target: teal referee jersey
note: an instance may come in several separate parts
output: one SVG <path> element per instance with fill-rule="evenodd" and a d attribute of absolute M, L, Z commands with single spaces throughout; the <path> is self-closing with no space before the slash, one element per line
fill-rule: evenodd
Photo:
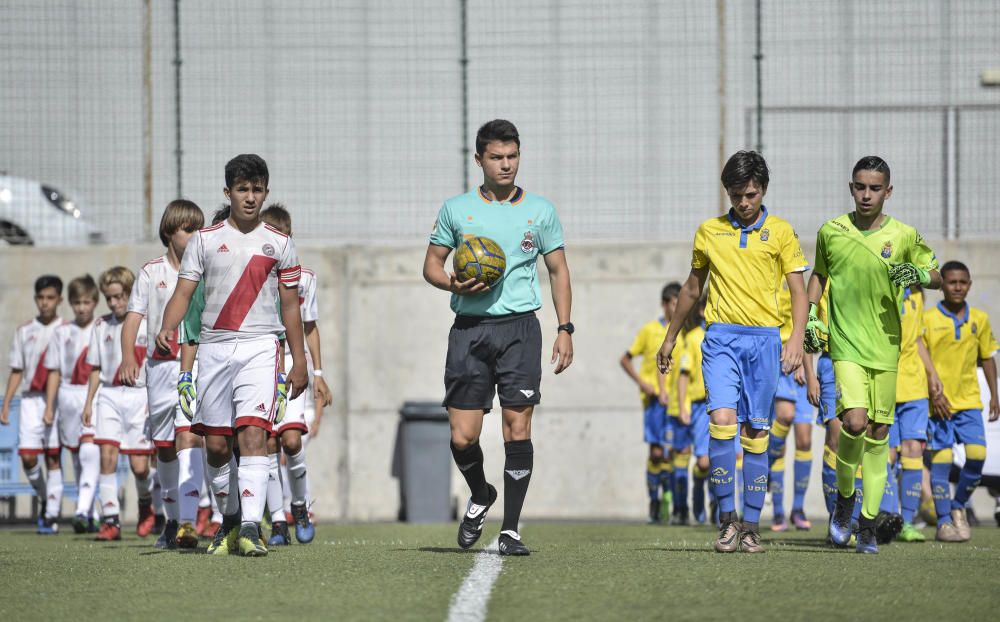
<path fill-rule="evenodd" d="M 536 310 L 541 307 L 541 292 L 536 266 L 538 254 L 544 255 L 564 247 L 563 230 L 554 206 L 544 198 L 516 188 L 509 201 L 490 201 L 479 187 L 469 192 L 446 200 L 439 212 L 430 239 L 431 244 L 455 249 L 464 239 L 480 236 L 488 237 L 498 243 L 506 255 L 506 269 L 503 279 L 484 294 L 468 296 L 451 295 L 451 307 L 457 314 L 475 316 L 497 316 Z"/>

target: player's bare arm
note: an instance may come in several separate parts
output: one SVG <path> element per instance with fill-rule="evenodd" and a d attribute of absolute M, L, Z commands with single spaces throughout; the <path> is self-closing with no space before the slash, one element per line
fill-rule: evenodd
<path fill-rule="evenodd" d="M 935 416 L 946 419 L 951 419 L 951 406 L 944 392 L 943 384 L 936 370 L 929 352 L 922 338 L 917 338 L 917 352 L 924 366 L 928 383 L 928 390 L 932 413 Z"/>
<path fill-rule="evenodd" d="M 918 355 L 922 362 L 927 376 L 929 396 L 933 399 L 939 395 L 943 395 L 943 384 L 937 372 L 923 338 L 918 337 L 916 341 L 917 351 Z"/>
<path fill-rule="evenodd" d="M 808 318 L 809 304 L 809 299 L 806 294 L 804 277 L 801 272 L 793 272 L 785 275 L 792 301 L 792 309 L 793 327 L 791 335 L 782 349 L 781 359 L 783 371 L 787 373 L 798 370 L 802 365 L 804 335 Z"/>
<path fill-rule="evenodd" d="M 325 380 L 322 375 L 315 372 L 322 372 L 322 367 L 320 345 L 320 337 L 317 322 L 313 321 L 304 322 L 305 341 L 308 347 L 312 360 L 314 372 L 313 383 L 315 400 L 324 406 L 328 406 L 332 401 L 332 395 Z"/>
<path fill-rule="evenodd" d="M 181 355 L 180 360 L 180 369 L 182 372 L 189 371 L 193 371 L 193 366 L 197 355 L 198 345 L 190 343 L 183 343 L 180 347 L 180 351 Z"/>
<path fill-rule="evenodd" d="M 820 404 L 821 388 L 815 368 L 814 357 L 808 354 L 804 356 L 802 369 L 805 377 L 805 383 L 807 387 L 807 398 L 810 404 L 818 408 Z"/>
<path fill-rule="evenodd" d="M 474 295 L 488 291 L 489 287 L 475 279 L 470 279 L 466 281 L 459 281 L 455 273 L 446 271 L 445 262 L 452 249 L 448 247 L 433 244 L 429 244 L 425 258 L 423 273 L 424 279 L 429 283 L 437 288 L 459 295 Z"/>
<path fill-rule="evenodd" d="M 285 327 L 286 339 L 292 354 L 292 366 L 287 378 L 287 383 L 291 385 L 288 394 L 289 399 L 296 399 L 305 389 L 308 385 L 308 375 L 304 347 L 304 340 L 297 286 L 289 287 L 279 284 L 279 296 L 282 322 Z"/>
<path fill-rule="evenodd" d="M 134 386 L 139 377 L 140 365 L 135 356 L 135 344 L 143 316 L 139 313 L 131 311 L 126 314 L 122 327 L 121 341 L 122 357 L 122 363 L 119 372 L 119 381 L 126 386 Z"/>
<path fill-rule="evenodd" d="M 997 392 L 997 369 L 994 356 L 982 360 L 982 366 L 986 381 L 991 395 L 989 405 L 989 421 L 993 422 L 1000 419 L 1000 397 Z"/>
<path fill-rule="evenodd" d="M 558 249 L 543 256 L 549 275 L 552 296 L 559 326 L 570 323 L 572 300 L 572 294 L 569 270 L 563 249 Z M 555 373 L 559 374 L 572 364 L 573 356 L 573 349 L 572 336 L 569 331 L 559 330 L 554 344 L 550 363 L 556 364 Z"/>
<path fill-rule="evenodd" d="M 656 387 L 642 380 L 635 368 L 632 362 L 632 356 L 627 352 L 622 355 L 619 362 L 621 367 L 643 393 L 648 396 L 655 397 L 659 394 Z"/>
<path fill-rule="evenodd" d="M 9 376 L 3 402 L 2 411 L 0 411 L 0 425 L 9 425 L 9 415 L 10 405 L 13 398 L 22 379 L 22 370 L 18 369 L 12 369 Z"/>
<path fill-rule="evenodd" d="M 698 302 L 709 274 L 709 268 L 707 266 L 700 268 L 692 268 L 688 278 L 682 286 L 678 299 L 677 306 L 674 312 L 675 317 L 683 318 L 687 317 L 691 310 Z M 668 373 L 672 366 L 671 356 L 679 333 L 682 327 L 682 322 L 671 322 L 663 343 L 657 355 L 657 364 L 661 373 Z"/>
<path fill-rule="evenodd" d="M 657 397 L 660 404 L 665 408 L 669 405 L 669 394 L 666 383 L 666 376 L 657 369 Z"/>
<path fill-rule="evenodd" d="M 199 282 L 180 277 L 173 294 L 168 302 L 164 311 L 161 328 L 156 337 L 156 348 L 163 353 L 170 353 L 170 340 L 176 331 L 186 312 Z"/>
<path fill-rule="evenodd" d="M 93 425 L 93 401 L 99 387 L 101 367 L 94 367 L 91 372 L 88 378 L 87 395 L 84 404 L 82 415 L 83 426 L 89 427 Z"/>
<path fill-rule="evenodd" d="M 59 386 L 61 379 L 61 371 L 49 369 L 46 381 L 46 403 L 43 418 L 44 425 L 52 425 L 54 418 L 56 399 Z"/>

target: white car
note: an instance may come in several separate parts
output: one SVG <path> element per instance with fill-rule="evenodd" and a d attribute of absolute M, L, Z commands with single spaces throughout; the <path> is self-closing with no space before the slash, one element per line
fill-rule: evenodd
<path fill-rule="evenodd" d="M 103 234 L 87 221 L 79 205 L 57 189 L 34 180 L 0 174 L 0 244 L 50 246 L 67 246 L 103 243 Z"/>

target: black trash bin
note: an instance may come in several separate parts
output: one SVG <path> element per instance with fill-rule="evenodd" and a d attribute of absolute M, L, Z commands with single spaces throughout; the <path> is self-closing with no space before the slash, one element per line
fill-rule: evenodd
<path fill-rule="evenodd" d="M 408 522 L 419 523 L 446 522 L 452 519 L 453 512 L 450 487 L 451 471 L 450 432 L 447 409 L 435 402 L 405 402 L 400 410 L 401 420 L 401 479 L 403 498 L 403 518 Z"/>

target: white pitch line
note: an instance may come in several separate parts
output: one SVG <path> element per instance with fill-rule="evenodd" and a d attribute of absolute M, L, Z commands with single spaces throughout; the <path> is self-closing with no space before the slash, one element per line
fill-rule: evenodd
<path fill-rule="evenodd" d="M 488 604 L 493 586 L 501 572 L 503 559 L 498 553 L 499 536 L 477 554 L 473 566 L 460 588 L 452 597 L 448 613 L 447 622 L 472 622 L 485 620 Z"/>

